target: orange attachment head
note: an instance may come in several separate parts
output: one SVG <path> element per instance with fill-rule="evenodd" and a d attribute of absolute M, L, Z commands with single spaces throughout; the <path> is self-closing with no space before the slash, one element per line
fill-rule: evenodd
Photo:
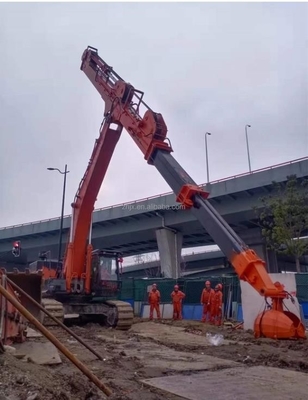
<path fill-rule="evenodd" d="M 254 324 L 254 333 L 256 338 L 265 337 L 273 339 L 307 339 L 305 331 L 305 327 L 299 318 L 294 314 L 289 311 L 270 309 L 260 313 L 257 317 Z"/>

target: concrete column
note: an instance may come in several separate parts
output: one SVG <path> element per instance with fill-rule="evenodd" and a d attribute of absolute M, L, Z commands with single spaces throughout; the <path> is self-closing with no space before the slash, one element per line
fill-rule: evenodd
<path fill-rule="evenodd" d="M 278 266 L 278 263 L 277 256 L 276 252 L 272 250 L 266 249 L 267 257 L 267 271 L 270 273 L 279 273 L 281 272 Z"/>
<path fill-rule="evenodd" d="M 267 249 L 265 243 L 260 243 L 262 244 L 255 244 L 251 245 L 251 247 L 258 255 L 258 256 L 264 260 L 266 264 L 266 268 L 268 273 L 276 273 L 280 272 L 278 266 L 277 256 L 275 252 Z"/>
<path fill-rule="evenodd" d="M 172 231 L 165 228 L 160 229 L 156 230 L 156 235 L 159 253 L 160 258 L 161 270 L 165 278 L 169 278 L 178 279 L 180 276 L 181 254 L 183 237 L 181 233 L 179 232 L 176 233 Z"/>

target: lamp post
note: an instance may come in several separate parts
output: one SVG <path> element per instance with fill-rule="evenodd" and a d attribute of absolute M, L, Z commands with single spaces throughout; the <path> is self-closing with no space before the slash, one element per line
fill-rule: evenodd
<path fill-rule="evenodd" d="M 46 168 L 50 171 L 54 171 L 55 170 L 59 172 L 60 174 L 64 175 L 63 189 L 62 198 L 62 207 L 61 212 L 60 227 L 59 242 L 58 261 L 59 263 L 61 259 L 62 238 L 63 225 L 64 211 L 65 196 L 66 184 L 66 176 L 69 171 L 67 170 L 67 166 L 65 163 L 65 168 L 64 172 L 57 168 Z"/>
<path fill-rule="evenodd" d="M 210 132 L 206 132 L 205 135 L 205 143 L 206 159 L 207 175 L 207 183 L 209 183 L 209 170 L 208 155 L 208 151 L 207 136 L 212 134 Z"/>
<path fill-rule="evenodd" d="M 248 135 L 247 130 L 248 126 L 250 129 L 251 125 L 247 124 L 246 123 L 245 128 L 246 142 L 247 150 L 248 160 L 249 168 L 249 172 L 251 172 L 251 167 L 250 154 L 249 150 Z"/>

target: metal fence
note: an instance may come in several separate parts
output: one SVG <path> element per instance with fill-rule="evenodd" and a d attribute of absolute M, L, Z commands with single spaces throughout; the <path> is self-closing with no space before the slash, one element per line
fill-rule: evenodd
<path fill-rule="evenodd" d="M 122 285 L 121 299 L 125 300 L 130 299 L 135 301 L 144 303 L 147 302 L 147 297 L 148 287 L 155 283 L 156 283 L 161 295 L 161 303 L 171 303 L 171 293 L 173 290 L 175 284 L 178 284 L 180 288 L 186 295 L 184 302 L 186 304 L 200 304 L 201 294 L 206 280 L 210 280 L 213 287 L 220 282 L 223 286 L 223 297 L 225 305 L 229 302 L 234 302 L 241 303 L 241 294 L 240 281 L 236 275 L 232 275 L 228 276 L 217 276 L 180 279 L 178 280 L 173 279 L 155 278 L 146 279 L 136 278 L 130 278 L 123 280 Z M 300 303 L 308 302 L 308 273 L 304 273 L 300 274 L 296 274 L 297 298 Z"/>
<path fill-rule="evenodd" d="M 173 290 L 175 284 L 178 284 L 180 289 L 186 294 L 185 300 L 185 304 L 200 304 L 201 293 L 205 285 L 205 280 L 210 280 L 213 287 L 220 282 L 223 286 L 223 292 L 225 301 L 228 297 L 232 301 L 240 302 L 241 296 L 239 280 L 236 276 L 225 277 L 215 276 L 210 277 L 203 277 L 192 279 L 178 279 L 180 280 L 159 278 L 154 279 L 146 279 L 130 278 L 123 280 L 122 285 L 121 299 L 130 299 L 139 302 L 147 302 L 148 287 L 155 283 L 156 283 L 161 294 L 161 303 L 169 303 L 171 300 L 171 293 Z"/>

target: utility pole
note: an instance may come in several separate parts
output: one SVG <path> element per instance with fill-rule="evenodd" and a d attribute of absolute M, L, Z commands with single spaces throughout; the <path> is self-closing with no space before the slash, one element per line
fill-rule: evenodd
<path fill-rule="evenodd" d="M 62 196 L 62 203 L 61 212 L 60 225 L 59 241 L 58 260 L 59 264 L 61 260 L 62 244 L 63 227 L 64 211 L 65 197 L 66 185 L 66 177 L 67 175 L 70 171 L 67 170 L 67 166 L 65 163 L 65 168 L 64 172 L 57 168 L 46 168 L 51 171 L 57 170 L 60 174 L 64 175 L 63 187 Z"/>
<path fill-rule="evenodd" d="M 210 132 L 206 132 L 205 135 L 205 144 L 206 160 L 207 176 L 207 183 L 209 183 L 209 168 L 208 155 L 208 151 L 207 136 L 212 134 Z"/>
<path fill-rule="evenodd" d="M 247 152 L 248 158 L 249 172 L 251 172 L 251 167 L 250 154 L 249 150 L 248 135 L 247 130 L 248 126 L 250 129 L 251 125 L 247 124 L 246 126 L 245 124 L 245 130 L 246 140 Z"/>

